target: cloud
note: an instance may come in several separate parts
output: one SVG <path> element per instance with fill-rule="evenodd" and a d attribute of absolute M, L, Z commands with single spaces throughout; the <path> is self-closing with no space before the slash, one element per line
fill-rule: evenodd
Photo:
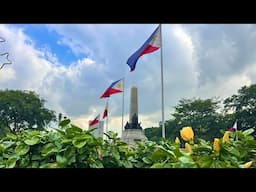
<path fill-rule="evenodd" d="M 1 70 L 5 72 L 1 74 L 0 79 L 0 83 L 6 83 L 11 80 L 15 79 L 15 71 L 13 69 L 10 68 L 4 69 Z"/>
<path fill-rule="evenodd" d="M 93 74 L 103 75 L 105 66 L 88 58 L 80 59 L 74 63 L 72 63 L 68 66 L 60 65 L 56 65 L 53 53 L 46 49 L 36 49 L 32 40 L 25 34 L 21 28 L 5 25 L 0 25 L 0 34 L 6 38 L 6 44 L 5 49 L 10 52 L 10 59 L 12 60 L 13 64 L 0 71 L 1 74 L 0 79 L 0 89 L 11 89 L 34 90 L 43 98 L 47 100 L 46 105 L 57 112 L 61 112 L 70 117 L 74 117 L 83 113 L 89 113 L 90 106 L 98 106 L 98 98 L 94 96 L 101 93 L 96 90 L 98 77 Z M 49 59 L 50 56 L 53 59 Z"/>
<path fill-rule="evenodd" d="M 255 42 L 256 38 L 256 30 L 255 25 L 235 24 L 228 24 L 216 25 L 187 25 L 184 27 L 188 33 L 192 38 L 193 43 L 195 47 L 195 56 L 197 57 L 198 65 L 200 71 L 199 80 L 201 85 L 205 84 L 211 81 L 215 81 L 217 77 L 223 76 L 227 76 L 231 75 L 235 73 L 238 74 L 242 71 L 249 65 L 254 65 L 254 61 L 256 58 L 256 54 L 254 51 L 254 46 L 252 42 Z"/>

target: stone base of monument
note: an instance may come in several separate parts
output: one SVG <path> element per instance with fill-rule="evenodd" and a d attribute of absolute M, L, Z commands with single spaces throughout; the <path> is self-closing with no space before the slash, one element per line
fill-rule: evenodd
<path fill-rule="evenodd" d="M 143 141 L 144 141 L 148 140 L 144 133 L 144 130 L 142 129 L 127 129 L 123 131 L 122 134 L 121 140 L 127 143 L 129 145 L 127 146 L 134 147 L 136 144 L 136 142 Z"/>

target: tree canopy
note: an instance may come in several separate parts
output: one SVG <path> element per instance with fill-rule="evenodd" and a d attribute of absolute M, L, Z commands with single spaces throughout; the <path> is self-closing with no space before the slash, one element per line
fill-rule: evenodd
<path fill-rule="evenodd" d="M 233 113 L 235 117 L 238 121 L 238 127 L 243 130 L 250 128 L 256 129 L 256 84 L 253 84 L 253 85 L 241 87 L 238 91 L 238 94 L 235 94 L 225 100 L 224 101 L 225 108 L 226 112 Z"/>
<path fill-rule="evenodd" d="M 31 129 L 33 128 L 41 130 L 48 124 L 52 121 L 56 121 L 55 112 L 44 107 L 45 100 L 40 98 L 36 93 L 32 91 L 10 90 L 0 90 L 0 125 L 1 130 L 7 129 L 13 132 L 16 132 L 20 130 L 27 129 Z"/>
<path fill-rule="evenodd" d="M 166 137 L 172 140 L 175 139 L 175 136 L 179 135 L 179 131 L 182 127 L 191 126 L 195 132 L 198 137 L 208 140 L 212 140 L 213 138 L 217 137 L 221 134 L 221 130 L 226 130 L 232 126 L 236 119 L 238 120 L 238 127 L 244 127 L 241 129 L 255 128 L 256 120 L 256 110 L 255 106 L 256 100 L 256 85 L 252 85 L 249 87 L 243 87 L 239 90 L 239 94 L 226 99 L 223 103 L 224 107 L 220 108 L 221 102 L 215 98 L 205 99 L 196 98 L 188 99 L 181 99 L 175 107 L 170 119 L 166 121 L 165 125 L 166 129 Z M 161 141 L 161 127 L 150 130 L 154 128 L 149 128 L 145 129 L 145 133 L 149 140 L 156 141 Z"/>

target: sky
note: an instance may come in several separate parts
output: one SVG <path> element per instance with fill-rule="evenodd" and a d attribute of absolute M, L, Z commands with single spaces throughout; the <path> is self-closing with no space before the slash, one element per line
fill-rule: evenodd
<path fill-rule="evenodd" d="M 0 71 L 0 89 L 33 90 L 46 100 L 45 107 L 70 118 L 72 123 L 85 129 L 88 129 L 88 121 L 94 119 L 100 112 L 102 116 L 107 99 L 99 99 L 101 95 L 111 83 L 124 77 L 124 123 L 129 120 L 130 90 L 132 86 L 138 87 L 138 101 L 139 121 L 143 128 L 158 126 L 161 119 L 161 65 L 160 49 L 152 53 L 143 56 L 138 60 L 135 71 L 130 72 L 129 67 L 126 63 L 128 58 L 143 44 L 156 28 L 158 24 L 0 24 L 0 37 L 6 41 L 0 43 L 0 54 L 8 51 L 12 64 L 4 66 Z M 217 97 L 222 100 L 234 94 L 244 85 L 250 85 L 255 83 L 256 69 L 256 24 L 162 24 L 162 39 L 164 94 L 164 106 L 165 120 L 170 119 L 174 108 L 182 98 L 199 98 L 203 99 Z M 121 135 L 122 117 L 122 103 L 123 93 L 112 95 L 109 99 L 109 110 L 108 129 Z M 6 56 L 0 56 L 0 64 L 6 60 Z"/>

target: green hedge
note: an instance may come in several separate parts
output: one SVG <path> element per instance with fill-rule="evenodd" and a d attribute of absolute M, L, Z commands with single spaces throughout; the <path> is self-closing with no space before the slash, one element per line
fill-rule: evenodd
<path fill-rule="evenodd" d="M 65 120 L 60 123 L 59 129 L 39 131 L 35 130 L 25 130 L 16 134 L 8 133 L 5 137 L 0 140 L 0 167 L 3 168 L 236 168 L 255 167 L 256 147 L 256 141 L 252 135 L 253 129 L 249 129 L 245 131 L 227 132 L 224 138 L 215 139 L 215 142 L 198 139 L 198 143 L 194 143 L 192 139 L 187 141 L 186 148 L 181 149 L 178 141 L 174 142 L 164 138 L 159 145 L 151 141 L 141 142 L 137 143 L 136 147 L 132 148 L 118 138 L 116 133 L 110 131 L 106 134 L 109 139 L 96 138 L 92 135 L 92 131 L 84 131 L 80 128 L 70 123 L 70 120 Z"/>

